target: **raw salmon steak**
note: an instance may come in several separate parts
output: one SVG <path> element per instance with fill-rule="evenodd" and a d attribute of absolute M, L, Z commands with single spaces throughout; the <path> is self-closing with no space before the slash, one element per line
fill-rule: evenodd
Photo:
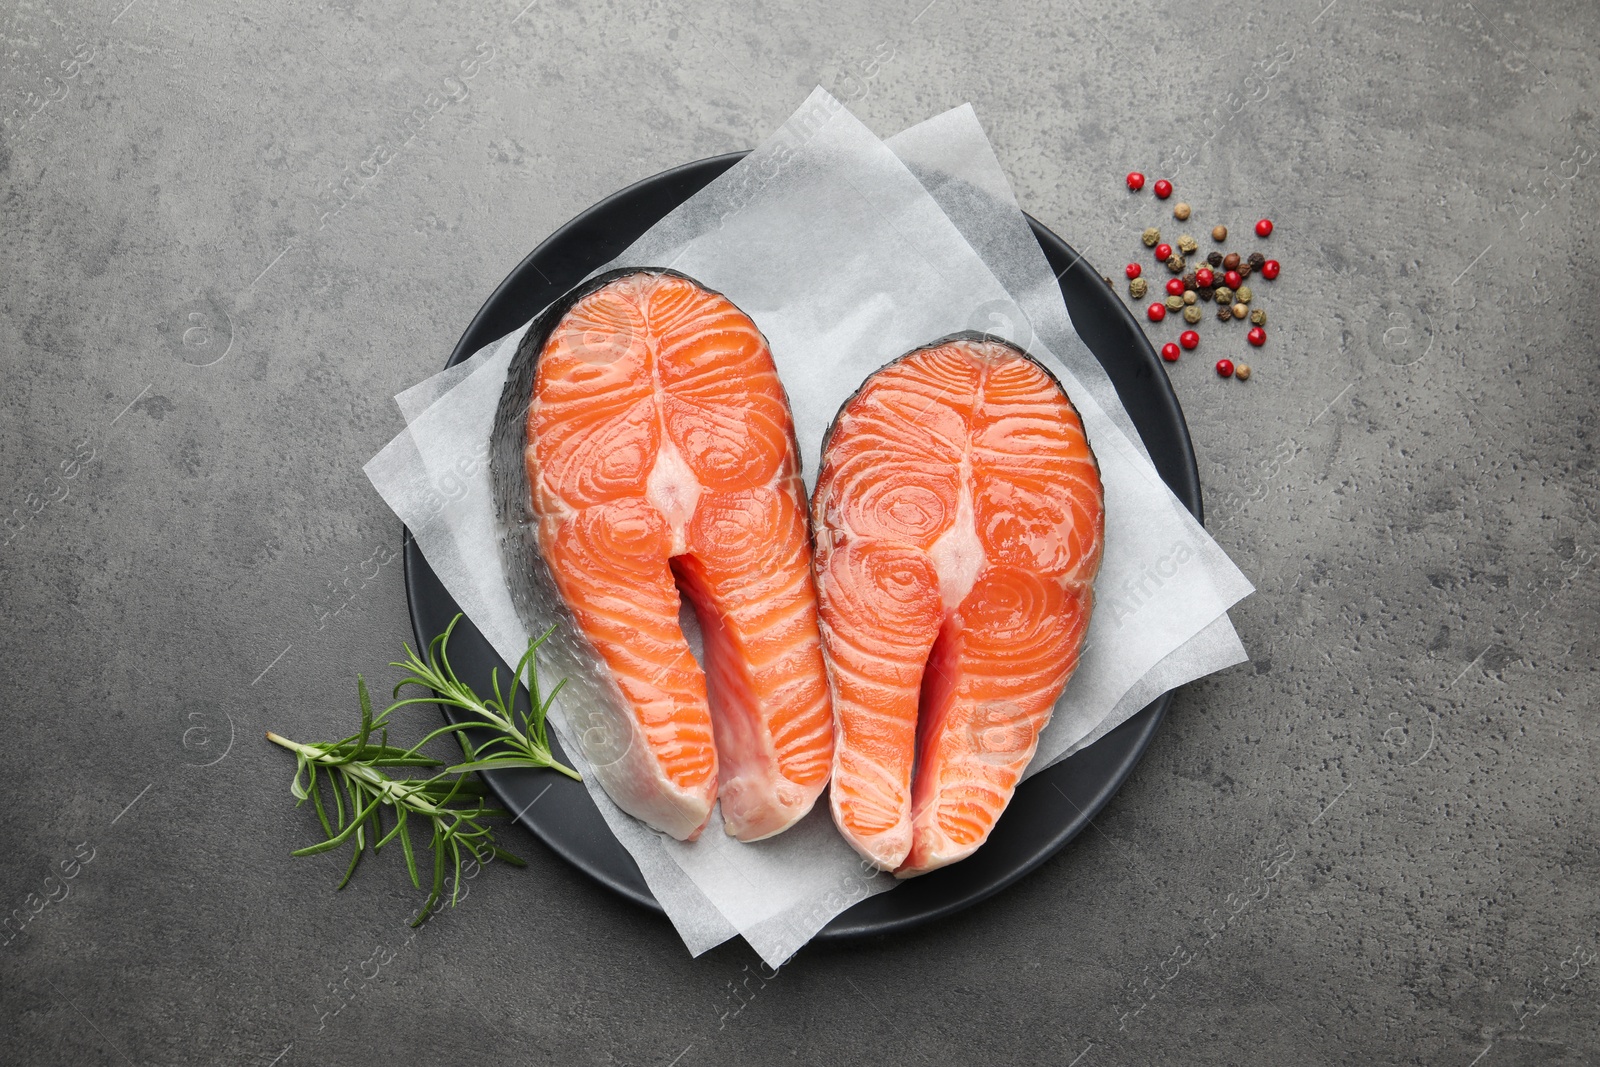
<path fill-rule="evenodd" d="M 804 497 L 790 409 L 766 341 L 752 321 L 723 296 L 669 271 L 633 271 L 602 277 L 580 291 L 543 338 L 533 378 L 525 459 L 540 552 L 575 623 L 610 671 L 623 704 L 618 751 L 595 770 L 607 792 L 622 809 L 679 840 L 698 837 L 720 795 L 726 832 L 746 842 L 778 834 L 809 812 L 832 769 L 832 717 L 820 642 Z M 679 625 L 680 589 L 695 607 L 704 636 L 705 671 L 698 665 Z"/>
<path fill-rule="evenodd" d="M 905 878 L 966 858 L 984 842 L 1008 802 L 1077 663 L 1089 620 L 1104 538 L 1103 492 L 1097 465 L 1076 410 L 1056 380 L 1021 350 L 985 335 L 965 334 L 904 355 L 872 376 L 842 409 L 829 434 L 812 503 L 821 624 L 834 702 L 836 738 L 830 802 L 836 825 L 855 849 L 877 866 Z"/>

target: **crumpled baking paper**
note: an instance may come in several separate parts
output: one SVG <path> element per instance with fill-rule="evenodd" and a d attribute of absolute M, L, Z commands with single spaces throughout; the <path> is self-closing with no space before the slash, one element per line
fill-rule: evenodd
<path fill-rule="evenodd" d="M 821 437 L 841 404 L 871 372 L 909 349 L 963 329 L 982 329 L 1022 343 L 1057 374 L 1082 414 L 1106 487 L 1107 533 L 1095 613 L 1081 664 L 1042 739 L 1034 771 L 1099 736 L 1171 686 L 1244 658 L 1225 612 L 1252 587 L 1159 479 L 1143 451 L 1126 435 L 1127 416 L 1071 326 L 1053 281 L 970 109 L 958 109 L 902 134 L 891 149 L 820 88 L 758 149 L 669 215 L 603 270 L 626 266 L 672 267 L 725 294 L 754 320 L 768 339 L 791 399 L 808 486 L 817 470 Z M 489 433 L 521 329 L 459 366 L 397 398 L 411 423 L 365 468 L 376 488 L 409 529 L 443 583 L 504 659 L 515 663 L 528 637 L 508 592 L 487 465 Z M 823 801 L 800 825 L 769 841 L 745 845 L 726 836 L 715 818 L 697 843 L 676 843 L 624 814 L 591 782 L 591 794 L 692 952 L 699 953 L 738 932 L 770 964 L 777 967 L 841 910 L 896 883 L 868 869 L 833 830 Z M 551 716 L 565 749 L 585 769 L 570 727 L 586 710 L 562 700 Z"/>

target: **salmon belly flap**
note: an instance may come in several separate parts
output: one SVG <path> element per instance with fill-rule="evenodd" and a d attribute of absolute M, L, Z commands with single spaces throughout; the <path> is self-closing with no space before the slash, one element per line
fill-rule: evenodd
<path fill-rule="evenodd" d="M 720 795 L 726 832 L 747 842 L 780 833 L 809 812 L 832 770 L 833 724 L 821 648 L 804 497 L 790 411 L 766 342 L 753 322 L 723 296 L 670 272 L 638 271 L 612 277 L 575 299 L 541 343 L 528 413 L 526 462 L 539 548 L 576 626 L 602 660 L 621 696 L 621 737 L 594 772 L 619 807 L 680 841 L 698 837 Z M 704 671 L 695 660 L 679 624 L 680 589 L 695 607 L 704 635 Z"/>
<path fill-rule="evenodd" d="M 1103 488 L 1079 415 L 1056 380 L 1015 346 L 981 335 L 964 335 L 902 356 L 872 376 L 842 409 L 827 438 L 812 506 L 821 630 L 833 696 L 836 732 L 830 803 L 836 826 L 853 847 L 876 866 L 906 878 L 962 860 L 981 846 L 1009 802 L 1078 660 L 1088 625 L 1104 536 Z"/>

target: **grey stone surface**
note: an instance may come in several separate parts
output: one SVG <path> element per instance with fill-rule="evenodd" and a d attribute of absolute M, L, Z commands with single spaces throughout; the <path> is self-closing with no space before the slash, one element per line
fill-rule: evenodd
<path fill-rule="evenodd" d="M 576 1064 L 924 1063 L 1577 1065 L 1600 1059 L 1600 856 L 1596 850 L 1596 388 L 1600 8 L 1585 0 L 1506 6 L 1462 0 L 1148 4 L 757 3 L 202 4 L 152 0 L 11 3 L 0 9 L 0 497 L 6 748 L 0 795 L 0 906 L 28 921 L 0 950 L 0 1062 L 22 1064 L 517 1062 Z M 754 144 L 821 81 L 883 135 L 971 99 L 1027 207 L 1111 274 L 1136 253 L 1143 225 L 1182 231 L 1152 198 L 1122 192 L 1125 170 L 1176 178 L 1196 232 L 1273 216 L 1281 280 L 1256 286 L 1272 339 L 1258 352 L 1208 318 L 1201 348 L 1170 368 L 1201 458 L 1211 528 L 1260 588 L 1234 615 L 1254 662 L 1184 689 L 1144 762 L 1089 832 L 1014 889 L 959 917 L 900 937 L 806 950 L 770 982 L 736 944 L 691 961 L 666 923 L 611 896 L 518 833 L 530 869 L 487 868 L 463 905 L 411 936 L 402 922 L 417 902 L 397 862 L 372 863 L 339 895 L 332 860 L 290 860 L 312 826 L 286 795 L 290 766 L 263 729 L 319 736 L 352 714 L 352 674 L 379 677 L 409 631 L 397 564 L 323 626 L 330 593 L 400 535 L 359 468 L 400 426 L 389 396 L 436 369 L 488 292 L 542 236 L 611 190 L 683 161 Z M 332 190 L 431 92 L 449 100 L 341 212 Z M 1254 364 L 1249 384 L 1218 380 L 1210 363 L 1223 354 Z"/>

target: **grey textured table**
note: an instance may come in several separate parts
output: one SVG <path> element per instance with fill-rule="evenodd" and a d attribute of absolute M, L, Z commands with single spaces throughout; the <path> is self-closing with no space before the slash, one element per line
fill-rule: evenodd
<path fill-rule="evenodd" d="M 0 789 L 0 1063 L 521 1063 L 664 1065 L 794 1063 L 1576 1064 L 1600 1061 L 1600 864 L 1594 761 L 1597 605 L 1595 272 L 1599 9 L 1584 0 L 1534 5 L 1301 0 L 1260 13 L 1230 4 L 891 4 L 872 12 L 819 4 L 259 4 L 108 0 L 0 10 L 1 557 L 7 754 Z M 292 761 L 261 738 L 266 728 L 315 737 L 354 713 L 353 673 L 379 678 L 409 632 L 393 520 L 359 468 L 401 425 L 389 396 L 435 370 L 489 291 L 552 228 L 611 191 L 671 165 L 757 143 L 820 81 L 883 135 L 971 99 L 1027 208 L 1112 274 L 1137 251 L 1137 230 L 1172 218 L 1120 186 L 1125 170 L 1175 178 L 1199 226 L 1276 218 L 1269 346 L 1255 351 L 1211 322 L 1202 348 L 1169 368 L 1199 451 L 1211 529 L 1259 588 L 1233 615 L 1254 662 L 1184 689 L 1143 763 L 1090 832 L 1012 890 L 954 919 L 890 940 L 808 948 L 771 980 L 737 943 L 692 961 L 665 922 L 609 895 L 517 831 L 529 870 L 487 867 L 463 904 L 411 935 L 403 922 L 418 902 L 394 857 L 370 864 L 338 895 L 334 860 L 289 859 L 314 826 L 286 793 Z M 1210 366 L 1222 354 L 1254 363 L 1251 382 L 1219 381 Z"/>

